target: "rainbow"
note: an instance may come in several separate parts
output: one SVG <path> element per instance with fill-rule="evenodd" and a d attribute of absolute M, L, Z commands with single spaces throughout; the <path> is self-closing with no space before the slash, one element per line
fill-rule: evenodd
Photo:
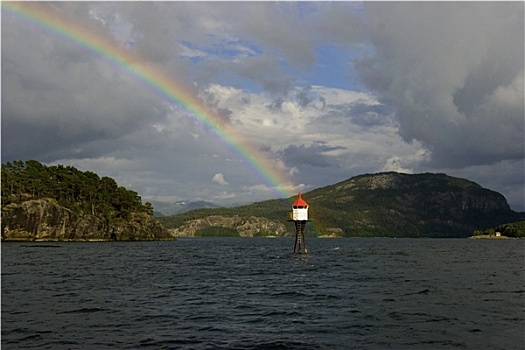
<path fill-rule="evenodd" d="M 249 164 L 252 171 L 268 186 L 282 197 L 287 198 L 293 195 L 286 189 L 292 187 L 284 171 L 251 143 L 239 132 L 221 118 L 218 113 L 204 103 L 191 88 L 181 83 L 164 71 L 151 64 L 134 52 L 121 47 L 114 41 L 101 33 L 95 28 L 74 21 L 53 9 L 45 3 L 31 2 L 7 2 L 1 1 L 2 12 L 6 12 L 40 27 L 85 49 L 113 65 L 117 66 L 129 73 L 137 80 L 162 98 L 182 108 L 190 118 L 194 119 L 205 129 L 219 139 Z"/>

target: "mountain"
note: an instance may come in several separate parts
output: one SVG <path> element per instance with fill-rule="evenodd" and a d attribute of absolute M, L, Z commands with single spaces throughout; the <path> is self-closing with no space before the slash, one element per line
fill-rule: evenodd
<path fill-rule="evenodd" d="M 211 202 L 203 201 L 179 201 L 174 203 L 156 202 L 152 202 L 153 207 L 156 208 L 154 212 L 155 216 L 167 216 L 181 214 L 193 210 L 205 208 L 219 208 L 219 205 Z"/>
<path fill-rule="evenodd" d="M 309 215 L 312 222 L 308 224 L 311 233 L 321 236 L 350 237 L 466 237 L 471 235 L 474 230 L 483 230 L 506 223 L 524 220 L 525 213 L 517 213 L 511 210 L 504 196 L 468 180 L 441 174 L 406 174 L 389 172 L 384 173 L 360 175 L 336 184 L 317 189 L 302 195 L 309 205 Z M 208 235 L 212 227 L 215 235 L 222 228 L 230 236 L 235 230 L 239 236 L 267 235 L 274 236 L 293 236 L 293 225 L 285 220 L 294 198 L 288 199 L 270 200 L 233 208 L 201 209 L 170 217 L 159 218 L 162 223 L 176 236 Z"/>

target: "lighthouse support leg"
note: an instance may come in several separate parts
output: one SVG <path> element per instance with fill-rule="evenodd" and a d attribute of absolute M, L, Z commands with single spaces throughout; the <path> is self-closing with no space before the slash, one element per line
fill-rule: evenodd
<path fill-rule="evenodd" d="M 296 231 L 295 240 L 294 253 L 307 253 L 306 242 L 305 244 L 304 233 L 304 229 L 306 225 L 306 221 L 295 221 L 295 227 Z"/>

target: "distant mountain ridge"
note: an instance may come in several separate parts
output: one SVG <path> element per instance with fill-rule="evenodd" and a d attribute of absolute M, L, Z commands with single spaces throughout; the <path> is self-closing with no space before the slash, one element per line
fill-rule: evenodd
<path fill-rule="evenodd" d="M 443 174 L 407 174 L 392 172 L 360 175 L 336 184 L 317 189 L 302 195 L 310 206 L 311 226 L 317 235 L 339 237 L 466 237 L 471 235 L 474 230 L 482 230 L 505 223 L 524 220 L 525 214 L 512 211 L 503 195 L 494 191 L 484 188 L 472 181 Z M 293 228 L 286 220 L 286 215 L 294 198 L 263 201 L 233 208 L 200 209 L 169 217 L 159 219 L 175 236 L 187 236 L 202 235 L 212 227 L 227 230 L 230 236 L 234 230 L 241 236 L 265 235 L 276 236 L 288 236 L 293 234 Z M 257 220 L 264 224 L 264 228 L 256 225 Z"/>
<path fill-rule="evenodd" d="M 174 203 L 170 203 L 156 202 L 152 201 L 152 204 L 155 210 L 154 209 L 155 216 L 167 216 L 181 214 L 193 210 L 207 208 L 217 208 L 222 207 L 215 203 L 210 202 L 206 201 L 178 201 Z"/>

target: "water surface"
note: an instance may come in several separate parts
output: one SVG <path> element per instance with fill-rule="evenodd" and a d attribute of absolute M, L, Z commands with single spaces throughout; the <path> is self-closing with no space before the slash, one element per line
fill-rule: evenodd
<path fill-rule="evenodd" d="M 356 349 L 524 349 L 525 240 L 412 239 L 307 239 L 309 254 L 292 255 L 294 241 L 289 239 L 192 238 L 170 242 L 2 243 L 2 349 Z"/>

